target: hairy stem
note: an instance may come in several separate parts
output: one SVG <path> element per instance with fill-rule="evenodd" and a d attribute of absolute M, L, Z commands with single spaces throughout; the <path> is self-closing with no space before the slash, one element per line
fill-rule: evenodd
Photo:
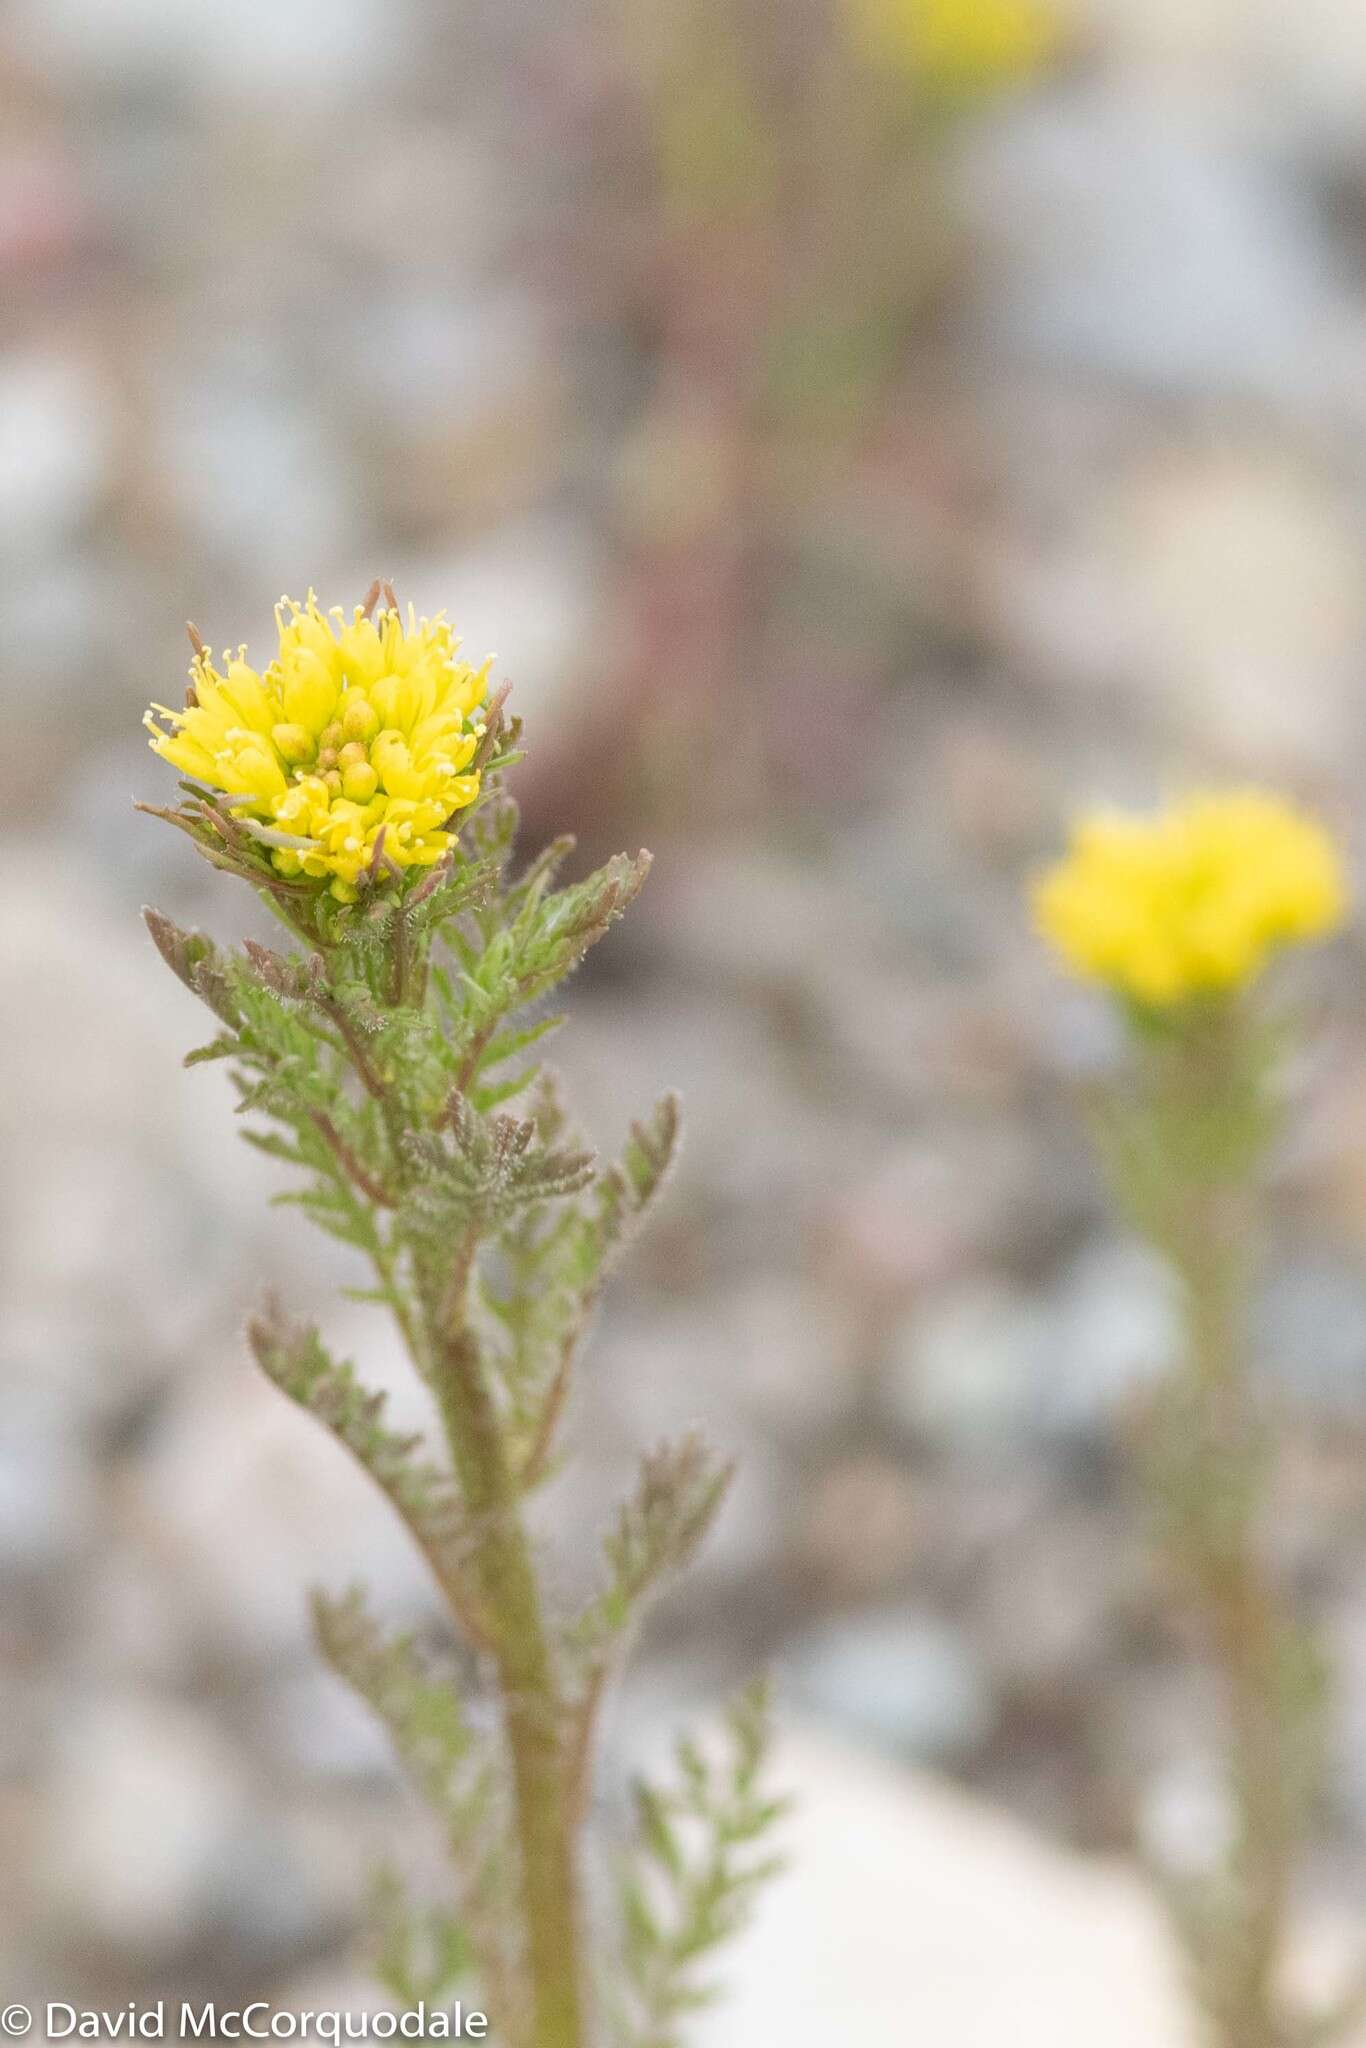
<path fill-rule="evenodd" d="M 442 1337 L 438 1389 L 452 1450 L 471 1517 L 480 1531 L 476 1565 L 484 1601 L 495 1622 L 494 1656 L 512 1772 L 531 2006 L 529 2048 L 581 2048 L 584 2040 L 579 1953 L 578 1876 L 561 1738 L 561 1701 L 531 1556 L 503 1431 L 476 1340 L 467 1329 L 457 1329 Z"/>
<path fill-rule="evenodd" d="M 1164 1246 L 1182 1288 L 1185 1342 L 1183 1364 L 1169 1394 L 1167 1461 L 1175 1484 L 1166 1529 L 1169 1554 L 1219 1678 L 1225 1708 L 1234 1834 L 1201 1974 L 1207 2019 L 1217 2048 L 1285 2048 L 1278 1983 L 1305 1810 L 1306 1761 L 1313 1735 L 1294 1678 L 1303 1644 L 1266 1555 L 1267 1477 L 1244 1321 L 1253 1275 L 1256 1217 L 1251 1189 L 1262 1140 L 1221 1155 L 1221 1129 L 1255 1130 L 1256 1088 L 1240 1093 L 1237 1040 L 1195 1038 L 1167 1078 L 1175 1086 L 1162 1108 L 1182 1137 L 1173 1163 Z"/>
<path fill-rule="evenodd" d="M 427 1347 L 420 1334 L 416 1317 L 404 1294 L 399 1260 L 390 1241 L 386 1238 L 380 1225 L 376 1220 L 370 1251 L 371 1262 L 388 1306 L 414 1366 L 424 1381 L 430 1380 L 431 1374 Z"/>
<path fill-rule="evenodd" d="M 1219 1671 L 1226 1704 L 1236 1827 L 1229 1922 L 1218 1974 L 1222 2001 L 1217 2018 L 1223 2048 L 1277 2048 L 1282 2038 L 1276 2010 L 1276 1974 L 1281 1956 L 1296 1847 L 1294 1803 L 1290 1797 L 1283 1674 L 1288 1629 L 1260 1539 L 1260 1490 L 1254 1480 L 1256 1423 L 1239 1310 L 1246 1282 L 1239 1223 L 1228 1202 L 1210 1198 L 1197 1203 L 1180 1271 L 1185 1286 L 1193 1431 L 1191 1511 L 1184 1519 L 1178 1560 L 1198 1606 L 1202 1629 Z"/>

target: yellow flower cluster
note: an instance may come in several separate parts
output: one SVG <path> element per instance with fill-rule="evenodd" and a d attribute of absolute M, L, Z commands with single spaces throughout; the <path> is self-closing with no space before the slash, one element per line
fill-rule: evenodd
<path fill-rule="evenodd" d="M 329 879 L 333 896 L 354 901 L 359 877 L 379 855 L 403 868 L 437 862 L 451 841 L 447 822 L 478 795 L 480 776 L 470 767 L 485 729 L 478 713 L 486 697 L 489 663 L 476 670 L 458 659 L 458 643 L 444 618 L 403 620 L 393 607 L 372 618 L 359 606 L 349 623 L 340 607 L 323 614 L 312 595 L 303 607 L 286 597 L 277 608 L 278 650 L 263 673 L 248 665 L 244 647 L 218 672 L 206 650 L 199 651 L 191 668 L 191 692 L 182 712 L 154 705 L 145 718 L 154 751 L 200 783 L 223 793 L 283 875 Z"/>
<path fill-rule="evenodd" d="M 1084 817 L 1075 826 L 1069 852 L 1035 887 L 1036 925 L 1071 970 L 1150 1007 L 1169 1007 L 1196 996 L 1235 989 L 1253 981 L 1276 950 L 1322 936 L 1342 923 L 1347 896 L 1340 860 L 1322 827 L 1275 796 L 1255 791 L 1198 795 L 1147 818 L 1100 811 Z"/>
<path fill-rule="evenodd" d="M 884 68 L 901 72 L 930 89 L 959 93 L 987 90 L 1035 75 L 1052 56 L 1059 38 L 1059 20 L 1044 0 L 848 0 L 855 35 L 872 61 Z"/>

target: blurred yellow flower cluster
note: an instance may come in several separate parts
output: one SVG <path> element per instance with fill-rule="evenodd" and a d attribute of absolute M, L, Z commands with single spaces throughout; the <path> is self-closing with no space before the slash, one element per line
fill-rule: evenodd
<path fill-rule="evenodd" d="M 986 90 L 1032 76 L 1050 59 L 1058 43 L 1060 31 L 1059 19 L 1045 0 L 848 0 L 855 35 L 870 59 L 881 67 L 904 73 L 927 89 L 958 93 Z"/>
<path fill-rule="evenodd" d="M 1147 819 L 1104 811 L 1084 816 L 1075 826 L 1068 855 L 1039 881 L 1033 898 L 1037 925 L 1071 970 L 1150 1007 L 1167 1007 L 1199 995 L 1232 990 L 1253 981 L 1276 950 L 1322 936 L 1341 924 L 1347 894 L 1340 858 L 1320 825 L 1277 797 L 1254 790 L 1194 796 Z"/>
<path fill-rule="evenodd" d="M 182 712 L 154 705 L 145 718 L 154 751 L 200 783 L 222 792 L 256 838 L 271 848 L 272 863 L 281 874 L 329 879 L 332 895 L 353 901 L 359 876 L 381 857 L 402 867 L 435 863 L 449 844 L 448 820 L 477 796 L 480 777 L 470 766 L 485 728 L 478 715 L 486 695 L 489 663 L 476 670 L 458 659 L 458 643 L 444 618 L 403 620 L 393 606 L 373 618 L 359 606 L 348 624 L 340 607 L 323 614 L 311 593 L 305 606 L 285 598 L 277 608 L 278 650 L 263 673 L 248 665 L 244 647 L 218 672 L 207 650 L 199 650 L 191 669 L 191 691 Z"/>

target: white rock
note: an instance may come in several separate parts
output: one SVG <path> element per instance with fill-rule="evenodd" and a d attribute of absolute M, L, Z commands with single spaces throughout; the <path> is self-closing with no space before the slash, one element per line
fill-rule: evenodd
<path fill-rule="evenodd" d="M 1289 766 L 1331 772 L 1359 733 L 1358 679 L 1366 633 L 1366 594 L 1354 504 L 1325 477 L 1272 445 L 1253 441 L 1155 461 L 1130 478 L 1107 523 L 1122 611 L 1127 615 L 1128 666 L 1160 690 L 1170 724 L 1196 756 L 1209 749 L 1249 770 L 1284 775 Z"/>
<path fill-rule="evenodd" d="M 1319 405 L 1325 350 L 1348 313 L 1319 224 L 1292 184 L 1219 130 L 1205 104 L 1189 109 L 1155 91 L 1099 86 L 1027 102 L 976 145 L 966 176 L 968 208 L 991 256 L 986 316 L 997 337 L 1055 371 L 1070 364 L 1183 397 L 1228 391 Z"/>
<path fill-rule="evenodd" d="M 1247 98 L 1250 117 L 1296 133 L 1319 134 L 1327 141 L 1357 139 L 1366 97 L 1366 26 L 1354 0 L 1299 0 L 1291 7 L 1282 0 L 1085 0 L 1084 17 L 1125 69 L 1147 69 L 1170 87 L 1193 89 L 1220 102 L 1232 95 Z"/>
<path fill-rule="evenodd" d="M 201 545 L 235 563 L 243 579 L 277 595 L 281 564 L 332 561 L 356 533 L 351 508 L 365 496 L 343 441 L 313 392 L 288 384 L 262 361 L 245 368 L 235 353 L 173 364 L 157 415 L 161 444 L 158 450 Z"/>
<path fill-rule="evenodd" d="M 638 995 L 627 1009 L 584 983 L 573 994 L 571 1024 L 554 1045 L 554 1060 L 567 1077 L 571 1099 L 590 1137 L 605 1150 L 621 1144 L 626 1122 L 674 1086 L 684 1101 L 684 1162 L 668 1197 L 675 1214 L 687 1190 L 732 1205 L 738 1223 L 755 1230 L 782 1222 L 774 1216 L 774 1188 L 803 1189 L 813 1205 L 840 1176 L 843 1146 L 863 1152 L 861 1136 L 845 1135 L 795 1088 L 773 1060 L 771 1037 L 758 1006 L 717 1002 L 713 990 L 684 981 Z"/>
<path fill-rule="evenodd" d="M 1040 1412 L 1045 1427 L 1065 1434 L 1107 1432 L 1120 1421 L 1128 1403 L 1174 1364 L 1180 1345 L 1178 1306 L 1170 1279 L 1160 1262 L 1135 1242 L 1100 1239 L 1082 1248 L 1062 1275 L 1049 1311 L 1053 1329 L 1041 1362 L 1045 1378 L 1040 1389 Z"/>
<path fill-rule="evenodd" d="M 1128 1402 L 1173 1362 L 1180 1341 L 1175 1301 L 1161 1264 L 1134 1243 L 1101 1239 L 1082 1248 L 1058 1276 L 1049 1294 L 1031 1292 L 1003 1281 L 976 1277 L 938 1289 L 906 1323 L 895 1346 L 885 1395 L 892 1413 L 903 1426 L 963 1449 L 1007 1449 L 1022 1438 L 1105 1434 L 1119 1421 Z"/>
<path fill-rule="evenodd" d="M 292 1777 L 302 1773 L 314 1780 L 364 1782 L 394 1779 L 398 1769 L 387 1734 L 381 1722 L 350 1688 L 322 1665 L 299 1670 L 273 1688 L 261 1717 L 261 1732 Z"/>
<path fill-rule="evenodd" d="M 835 1619 L 807 1632 L 788 1650 L 783 1663 L 793 1692 L 803 1705 L 901 1755 L 930 1761 L 969 1754 L 988 1736 L 993 1710 L 982 1678 L 961 1637 L 932 1614 L 904 1608 L 889 1608 Z"/>
<path fill-rule="evenodd" d="M 601 1418 L 627 1442 L 681 1427 L 707 1414 L 724 1424 L 737 1414 L 777 1441 L 791 1444 L 833 1427 L 855 1396 L 859 1333 L 853 1312 L 798 1274 L 768 1273 L 681 1307 L 655 1301 L 632 1329 L 609 1308 L 600 1342 L 587 1353 L 582 1389 L 585 1400 L 601 1394 L 610 1412 Z"/>
<path fill-rule="evenodd" d="M 18 0 L 14 16 L 31 61 L 67 82 L 88 80 L 112 86 L 161 78 L 197 94 L 237 97 L 256 105 L 261 98 L 286 98 L 296 115 L 318 99 L 362 83 L 402 50 L 405 8 L 387 0 L 198 0 L 188 7 L 175 0 L 47 0 Z"/>
<path fill-rule="evenodd" d="M 271 1181 L 236 1137 L 221 1073 L 181 1073 L 182 1052 L 205 1036 L 205 1012 L 170 980 L 130 904 L 122 922 L 96 874 L 43 843 L 0 845 L 7 885 L 0 899 L 0 1145 L 8 1166 L 0 1191 L 0 1293 L 8 1305 L 0 1342 L 0 1381 L 93 1414 L 117 1404 L 240 1309 L 244 1253 L 252 1247 L 243 1212 L 258 1216 Z"/>
<path fill-rule="evenodd" d="M 1134 1879 L 1114 1866 L 1069 1856 L 960 1792 L 851 1752 L 828 1739 L 803 1730 L 789 1735 L 776 1757 L 774 1781 L 796 1797 L 783 1839 L 789 1867 L 764 1898 L 754 1927 L 732 1956 L 724 2000 L 700 2017 L 694 2035 L 699 2048 L 744 2048 L 781 2041 L 783 2048 L 827 2048 L 832 2041 L 887 2048 L 920 2041 L 959 2048 L 1193 2048 L 1194 2036 L 1179 2002 L 1175 1964 L 1152 1903 Z"/>
<path fill-rule="evenodd" d="M 0 1580 L 11 1575 L 46 1569 L 68 1560 L 91 1526 L 93 1499 L 92 1477 L 78 1446 L 50 1417 L 29 1418 L 18 1400 L 8 1402 L 0 1420 Z"/>
<path fill-rule="evenodd" d="M 175 1558 L 197 1597 L 201 1627 L 247 1654 L 312 1653 L 306 1596 L 316 1583 L 335 1593 L 358 1579 L 372 1588 L 379 1612 L 400 1617 L 434 1609 L 437 1599 L 425 1566 L 398 1519 L 373 1484 L 326 1430 L 265 1380 L 240 1356 L 199 1374 L 147 1456 L 144 1511 L 155 1521 L 162 1550 Z"/>
<path fill-rule="evenodd" d="M 78 360 L 47 353 L 37 356 L 12 354 L 0 360 L 0 550 L 12 559 L 30 554 L 40 558 L 87 513 L 103 483 L 109 455 L 110 426 L 107 399 L 94 373 Z"/>
<path fill-rule="evenodd" d="M 72 1916 L 107 1941 L 139 1952 L 175 1949 L 194 1935 L 210 1905 L 218 1866 L 245 1804 L 245 1790 L 235 1759 L 205 1720 L 164 1700 L 155 1703 L 116 1694 L 81 1704 L 61 1733 L 40 1889 L 51 1911 Z"/>
<path fill-rule="evenodd" d="M 1183 1879 L 1207 1878 L 1222 1865 L 1236 1843 L 1236 1815 L 1231 1808 L 1226 1784 L 1214 1758 L 1196 1754 L 1172 1762 L 1156 1773 L 1145 1789 L 1136 1814 L 1137 1833 L 1144 1850 L 1155 1866 Z"/>
<path fill-rule="evenodd" d="M 1037 1424 L 1037 1409 L 1051 1332 L 1046 1306 L 1035 1297 L 1002 1283 L 974 1280 L 948 1289 L 906 1324 L 892 1363 L 887 1392 L 892 1412 L 903 1427 L 958 1447 L 1001 1448 L 1018 1441 L 1021 1431 Z"/>
<path fill-rule="evenodd" d="M 1152 66 L 1169 77 L 1217 66 L 1224 71 L 1247 52 L 1249 32 L 1260 13 L 1259 0 L 1086 0 L 1078 11 L 1088 27 L 1126 67 Z"/>

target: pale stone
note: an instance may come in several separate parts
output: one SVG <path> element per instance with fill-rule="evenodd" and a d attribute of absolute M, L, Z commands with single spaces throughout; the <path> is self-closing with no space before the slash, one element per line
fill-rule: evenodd
<path fill-rule="evenodd" d="M 0 360 L 0 418 L 5 423 L 0 439 L 0 540 L 12 560 L 31 554 L 39 558 L 89 513 L 106 478 L 110 449 L 109 397 L 90 368 L 76 358 L 56 354 L 10 354 Z"/>
<path fill-rule="evenodd" d="M 793 1694 L 809 1709 L 888 1750 L 923 1762 L 967 1757 L 988 1738 L 995 1710 L 981 1673 L 963 1637 L 941 1618 L 924 1609 L 896 1606 L 838 1617 L 810 1629 L 788 1652 L 783 1662 Z"/>
<path fill-rule="evenodd" d="M 72 1914 L 101 1938 L 131 1951 L 172 1949 L 201 1929 L 212 1897 L 216 1870 L 238 1825 L 247 1794 L 240 1766 L 210 1721 L 170 1702 L 121 1695 L 83 1702 L 70 1710 L 59 1739 L 59 1764 L 44 1856 L 38 1874 L 39 1893 L 53 1911 Z"/>
<path fill-rule="evenodd" d="M 772 1886 L 726 1972 L 728 1996 L 695 2027 L 696 2048 L 743 2048 L 778 2041 L 786 2048 L 826 2048 L 832 2041 L 887 2048 L 920 2041 L 964 2048 L 1193 2048 L 1194 2033 L 1183 2015 L 1174 1961 L 1155 1907 L 1137 1880 L 1115 1865 L 1073 1857 L 976 1801 L 933 1780 L 887 1767 L 804 1730 L 780 1745 L 773 1778 L 797 1800 L 783 1833 L 788 1872 Z"/>
<path fill-rule="evenodd" d="M 1213 748 L 1245 768 L 1285 775 L 1288 765 L 1331 770 L 1357 734 L 1358 675 L 1366 623 L 1366 597 L 1354 508 L 1324 477 L 1270 445 L 1253 442 L 1232 448 L 1212 447 L 1177 460 L 1161 458 L 1135 477 L 1116 511 L 1111 538 L 1127 589 L 1133 666 L 1154 678 L 1175 728 L 1197 748 Z"/>
<path fill-rule="evenodd" d="M 210 1635 L 231 1640 L 236 1655 L 306 1651 L 311 1642 L 307 1597 L 316 1583 L 335 1593 L 360 1580 L 372 1588 L 376 1610 L 391 1617 L 424 1613 L 437 1604 L 426 1567 L 391 1507 L 331 1435 L 240 1358 L 216 1361 L 189 1389 L 146 1461 L 145 1494 L 148 1540 L 196 1593 L 199 1624 Z"/>

